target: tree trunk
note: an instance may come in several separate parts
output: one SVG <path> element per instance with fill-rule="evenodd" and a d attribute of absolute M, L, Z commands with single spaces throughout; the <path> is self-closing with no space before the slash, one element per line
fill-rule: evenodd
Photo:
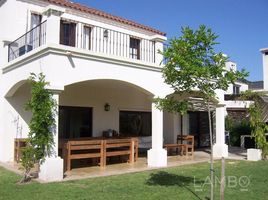
<path fill-rule="evenodd" d="M 221 179 L 220 194 L 220 200 L 224 200 L 224 196 L 225 184 L 225 161 L 224 157 L 222 157 L 222 161 L 221 172 Z"/>
<path fill-rule="evenodd" d="M 213 137 L 212 130 L 211 117 L 209 101 L 207 101 L 208 114 L 209 126 L 210 142 L 211 149 L 210 160 L 210 179 L 211 185 L 210 196 L 210 200 L 213 200 L 214 198 L 214 167 L 213 150 Z"/>

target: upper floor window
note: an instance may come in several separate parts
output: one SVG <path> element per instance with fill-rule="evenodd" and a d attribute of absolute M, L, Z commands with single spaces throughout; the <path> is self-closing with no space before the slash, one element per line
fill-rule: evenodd
<path fill-rule="evenodd" d="M 32 29 L 39 25 L 40 24 L 42 20 L 42 16 L 38 14 L 32 13 L 31 14 L 31 25 L 30 29 Z"/>
<path fill-rule="evenodd" d="M 21 47 L 20 47 L 19 51 L 19 55 L 23 55 L 24 54 L 39 46 L 40 46 L 40 39 L 41 29 L 39 25 L 40 25 L 42 20 L 42 16 L 40 15 L 35 13 L 31 13 L 30 32 L 28 35 L 29 35 L 26 39 L 27 41 L 25 45 Z"/>
<path fill-rule="evenodd" d="M 240 94 L 240 86 L 238 85 L 233 85 L 233 94 Z"/>
<path fill-rule="evenodd" d="M 130 58 L 136 59 L 140 59 L 140 40 L 135 38 L 130 38 Z"/>
<path fill-rule="evenodd" d="M 84 26 L 83 29 L 83 36 L 82 47 L 85 49 L 90 50 L 91 48 L 91 27 L 87 26 Z"/>
<path fill-rule="evenodd" d="M 76 41 L 76 24 L 74 23 L 62 20 L 61 19 L 60 26 L 60 44 L 67 45 L 67 46 L 71 46 L 75 47 Z"/>

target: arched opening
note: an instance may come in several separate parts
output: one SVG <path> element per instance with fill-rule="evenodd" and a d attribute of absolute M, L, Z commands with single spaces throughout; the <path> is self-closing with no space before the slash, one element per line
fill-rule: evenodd
<path fill-rule="evenodd" d="M 153 96 L 153 94 L 144 89 L 130 83 L 122 81 L 107 79 L 100 80 L 93 80 L 80 82 L 65 86 L 64 91 L 61 92 L 59 96 L 59 138 L 98 137 L 104 136 L 107 132 L 111 130 L 119 136 L 151 136 L 151 107 Z"/>
<path fill-rule="evenodd" d="M 12 136 L 13 134 L 15 138 L 26 138 L 28 134 L 29 128 L 28 128 L 31 118 L 31 112 L 26 110 L 26 105 L 30 98 L 31 94 L 30 88 L 30 84 L 26 81 L 20 81 L 12 87 L 6 95 L 6 99 L 8 103 L 6 109 L 7 115 L 8 113 L 7 119 L 7 123 L 10 122 L 8 126 L 10 127 L 9 131 Z"/>

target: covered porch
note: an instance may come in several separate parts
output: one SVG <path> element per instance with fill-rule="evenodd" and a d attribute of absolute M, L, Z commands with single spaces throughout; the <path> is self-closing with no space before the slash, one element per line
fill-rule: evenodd
<path fill-rule="evenodd" d="M 107 158 L 105 168 L 100 167 L 101 160 L 100 156 L 91 157 L 78 159 L 74 159 L 70 165 L 75 166 L 69 170 L 65 170 L 67 176 L 78 174 L 78 176 L 87 174 L 93 176 L 99 174 L 106 174 L 120 173 L 121 167 L 124 172 L 149 169 L 156 167 L 174 166 L 179 164 L 203 161 L 207 160 L 207 155 L 199 157 L 194 154 L 194 158 L 190 159 L 182 155 L 168 156 L 166 151 L 163 147 L 167 144 L 176 144 L 178 135 L 193 135 L 198 138 L 191 128 L 191 124 L 197 122 L 192 119 L 190 112 L 183 116 L 158 110 L 153 102 L 153 98 L 156 96 L 145 89 L 133 84 L 118 80 L 101 79 L 79 82 L 65 86 L 63 90 L 52 90 L 54 94 L 53 97 L 58 103 L 58 110 L 56 118 L 57 126 L 54 139 L 55 143 L 55 154 L 53 158 L 48 158 L 43 169 L 51 177 L 60 172 L 66 160 L 63 151 L 65 145 L 63 141 L 80 140 L 98 140 L 135 138 L 136 144 L 128 146 L 129 150 L 125 155 L 117 155 Z M 20 109 L 30 96 L 30 89 L 28 85 L 24 84 L 17 90 L 9 101 Z M 216 123 L 216 142 L 223 141 L 224 133 L 222 128 L 222 122 L 224 125 L 224 118 L 219 112 L 225 107 L 216 108 L 216 118 L 220 116 L 216 122 L 221 124 L 218 128 Z M 21 117 L 28 123 L 30 118 L 30 114 L 26 112 L 21 112 Z M 126 151 L 126 146 L 117 146 L 122 150 Z M 61 169 L 55 172 L 53 169 Z M 197 140 L 193 143 L 198 145 Z M 17 135 L 16 138 L 23 137 Z"/>

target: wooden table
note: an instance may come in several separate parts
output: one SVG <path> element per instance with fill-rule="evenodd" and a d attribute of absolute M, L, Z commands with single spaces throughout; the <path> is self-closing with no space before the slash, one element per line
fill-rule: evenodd
<path fill-rule="evenodd" d="M 188 157 L 189 155 L 190 154 L 193 159 L 194 155 L 194 136 L 192 135 L 182 135 L 184 136 L 178 135 L 177 138 L 177 142 L 178 144 L 180 140 L 181 142 L 181 144 L 185 144 L 186 146 L 186 151 Z"/>
<path fill-rule="evenodd" d="M 180 148 L 180 151 L 181 157 L 185 151 L 185 155 L 188 155 L 187 148 L 186 149 L 187 145 L 185 144 L 165 144 L 164 147 L 167 151 L 169 153 L 172 149 L 176 149 L 176 151 L 177 153 Z"/>

